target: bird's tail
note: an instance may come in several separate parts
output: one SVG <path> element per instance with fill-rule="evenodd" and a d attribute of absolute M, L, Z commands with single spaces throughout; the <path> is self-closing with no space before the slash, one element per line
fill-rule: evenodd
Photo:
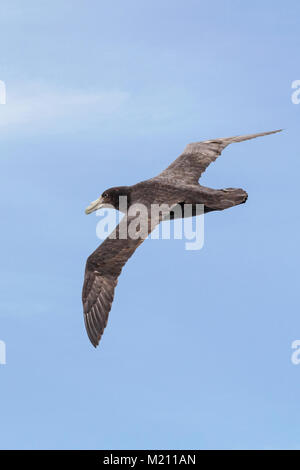
<path fill-rule="evenodd" d="M 247 192 L 242 189 L 238 188 L 225 188 L 227 189 L 216 190 L 210 195 L 210 199 L 203 203 L 205 207 L 205 212 L 208 212 L 218 210 L 222 210 L 226 209 L 245 203 L 247 200 L 248 196 Z"/>

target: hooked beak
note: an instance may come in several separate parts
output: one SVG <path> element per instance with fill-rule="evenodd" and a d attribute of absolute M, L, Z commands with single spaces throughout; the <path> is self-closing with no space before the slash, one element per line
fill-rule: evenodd
<path fill-rule="evenodd" d="M 86 209 L 85 212 L 87 214 L 89 214 L 105 206 L 102 196 L 96 200 L 92 202 L 91 203 Z"/>

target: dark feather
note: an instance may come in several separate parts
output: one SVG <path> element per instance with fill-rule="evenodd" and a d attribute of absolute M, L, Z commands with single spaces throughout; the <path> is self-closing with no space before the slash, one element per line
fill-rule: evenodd
<path fill-rule="evenodd" d="M 124 217 L 116 228 L 108 238 L 91 254 L 87 260 L 85 272 L 85 276 L 82 295 L 85 323 L 86 329 L 90 340 L 96 348 L 99 342 L 107 323 L 108 317 L 114 297 L 114 291 L 118 281 L 118 278 L 124 265 L 131 256 L 148 235 L 148 230 L 139 238 L 135 240 L 119 238 L 120 231 L 128 228 L 132 218 Z"/>
<path fill-rule="evenodd" d="M 221 138 L 200 142 L 188 144 L 183 153 L 158 176 L 165 179 L 174 180 L 187 184 L 197 184 L 198 181 L 201 175 L 212 162 L 216 160 L 223 150 L 230 144 L 236 142 L 240 142 L 252 139 L 258 137 L 272 134 L 282 131 L 280 130 L 275 130 L 275 131 L 225 138 Z"/>
<path fill-rule="evenodd" d="M 141 203 L 150 209 L 152 204 L 167 204 L 170 208 L 156 220 L 151 220 L 147 218 L 144 231 L 136 240 L 129 237 L 123 240 L 120 236 L 129 225 L 134 218 L 125 216 L 113 232 L 87 259 L 82 296 L 85 324 L 88 336 L 93 345 L 97 346 L 106 326 L 119 276 L 124 265 L 147 236 L 164 217 L 173 218 L 171 207 L 182 207 L 186 204 L 191 204 L 193 209 L 192 215 L 197 215 L 197 204 L 203 204 L 206 212 L 225 209 L 245 202 L 248 194 L 242 189 L 230 188 L 218 190 L 205 187 L 198 184 L 199 177 L 206 169 L 221 153 L 226 146 L 234 142 L 240 142 L 258 137 L 275 133 L 280 131 L 272 131 L 263 133 L 204 141 L 187 145 L 183 153 L 166 169 L 156 177 L 129 187 L 115 187 L 105 192 L 105 200 L 119 210 L 118 199 L 120 195 L 126 195 L 128 202 L 128 207 L 137 203 Z"/>

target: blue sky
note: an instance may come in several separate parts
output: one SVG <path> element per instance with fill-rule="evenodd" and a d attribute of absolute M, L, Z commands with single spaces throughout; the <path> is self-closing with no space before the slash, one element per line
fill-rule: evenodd
<path fill-rule="evenodd" d="M 2 1 L 0 9 L 0 77 L 7 85 L 7 104 L 0 106 L 1 190 L 0 207 L 2 216 L 1 259 L 0 339 L 6 343 L 8 364 L 0 366 L 0 449 L 141 449 L 181 449 L 300 448 L 300 366 L 291 364 L 292 342 L 300 338 L 299 299 L 299 139 L 300 105 L 291 104 L 292 81 L 299 79 L 299 1 L 284 2 L 200 1 L 56 1 Z M 155 175 L 177 157 L 187 143 L 204 139 L 283 128 L 284 133 L 230 146 L 205 174 L 201 183 L 213 187 L 242 187 L 250 194 L 247 204 L 205 217 L 205 243 L 201 252 L 184 251 L 184 241 L 147 240 L 126 266 L 120 278 L 107 329 L 97 351 L 88 342 L 82 319 L 81 292 L 85 260 L 99 243 L 95 233 L 97 217 L 83 214 L 88 203 L 110 186 L 133 183 Z"/>

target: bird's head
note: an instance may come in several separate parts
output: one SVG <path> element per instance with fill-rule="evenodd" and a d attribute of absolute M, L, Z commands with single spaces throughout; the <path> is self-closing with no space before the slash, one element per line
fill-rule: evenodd
<path fill-rule="evenodd" d="M 127 209 L 130 203 L 130 190 L 126 185 L 121 187 L 115 187 L 105 190 L 99 198 L 94 201 L 86 208 L 85 213 L 89 214 L 99 209 L 104 208 L 114 208 L 120 210 Z M 126 199 L 119 199 L 122 198 L 126 197 Z"/>

